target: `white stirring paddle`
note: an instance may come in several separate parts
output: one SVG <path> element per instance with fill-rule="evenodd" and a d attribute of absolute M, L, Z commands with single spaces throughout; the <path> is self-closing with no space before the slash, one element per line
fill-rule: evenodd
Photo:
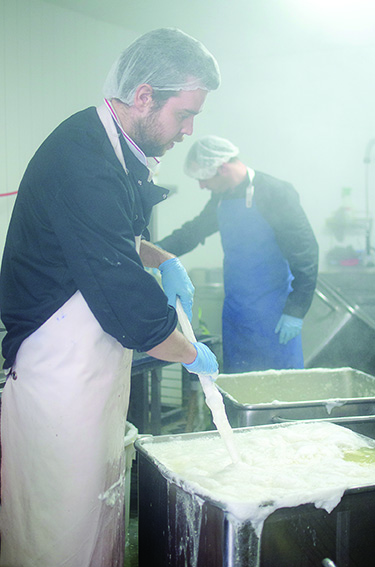
<path fill-rule="evenodd" d="M 225 444 L 233 463 L 237 463 L 240 459 L 234 443 L 234 438 L 233 431 L 228 421 L 222 396 L 217 387 L 214 381 L 210 376 L 204 375 L 198 375 L 205 397 L 206 404 L 211 411 L 214 423 L 221 437 Z M 180 299 L 177 297 L 176 305 L 176 309 L 180 326 L 183 334 L 190 342 L 196 342 L 195 335 L 189 320 L 182 306 Z"/>

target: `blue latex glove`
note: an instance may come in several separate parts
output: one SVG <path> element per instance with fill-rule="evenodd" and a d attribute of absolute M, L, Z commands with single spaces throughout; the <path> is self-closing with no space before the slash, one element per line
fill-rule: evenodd
<path fill-rule="evenodd" d="M 178 258 L 174 257 L 167 260 L 160 264 L 159 268 L 161 275 L 161 281 L 164 291 L 168 298 L 168 303 L 174 307 L 176 307 L 176 295 L 180 298 L 182 306 L 190 321 L 192 318 L 192 309 L 194 293 L 194 287 L 184 267 Z"/>
<path fill-rule="evenodd" d="M 197 352 L 196 358 L 191 364 L 182 364 L 189 372 L 201 375 L 209 375 L 214 381 L 217 377 L 218 373 L 218 364 L 215 354 L 203 343 L 197 342 L 193 344 Z"/>
<path fill-rule="evenodd" d="M 282 315 L 275 329 L 275 333 L 280 332 L 279 341 L 280 344 L 287 344 L 290 340 L 294 338 L 301 333 L 303 321 L 304 320 L 299 318 L 285 314 Z"/>

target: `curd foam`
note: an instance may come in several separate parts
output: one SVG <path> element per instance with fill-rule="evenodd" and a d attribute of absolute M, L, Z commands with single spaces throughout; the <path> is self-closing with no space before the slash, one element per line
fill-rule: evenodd
<path fill-rule="evenodd" d="M 259 537 L 265 519 L 276 509 L 310 503 L 331 512 L 340 501 L 346 489 L 371 485 L 375 484 L 375 441 L 327 421 L 311 423 L 295 423 L 285 425 L 249 428 L 235 431 L 233 440 L 240 459 L 238 463 L 233 463 L 220 437 L 208 434 L 196 438 L 179 436 L 172 436 L 164 441 L 153 442 L 153 438 L 145 440 L 144 447 L 164 468 L 164 472 L 188 492 L 219 502 L 232 515 L 240 521 L 250 521 Z"/>

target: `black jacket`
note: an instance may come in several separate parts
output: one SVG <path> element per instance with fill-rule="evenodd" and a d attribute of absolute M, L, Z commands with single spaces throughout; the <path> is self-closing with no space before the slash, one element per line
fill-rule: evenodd
<path fill-rule="evenodd" d="M 129 171 L 128 176 L 118 160 L 95 109 L 91 107 L 72 116 L 55 129 L 38 150 L 30 162 L 21 182 L 9 228 L 3 258 L 0 285 L 0 302 L 1 318 L 7 330 L 7 334 L 3 342 L 4 368 L 10 367 L 23 340 L 41 325 L 79 289 L 104 331 L 116 338 L 124 347 L 145 351 L 155 346 L 168 337 L 178 323 L 175 310 L 167 305 L 167 298 L 153 276 L 146 272 L 135 249 L 135 236 L 143 234 L 149 221 L 152 206 L 166 197 L 167 191 L 147 181 L 148 169 L 131 153 L 124 139 L 120 138 L 126 164 Z"/>

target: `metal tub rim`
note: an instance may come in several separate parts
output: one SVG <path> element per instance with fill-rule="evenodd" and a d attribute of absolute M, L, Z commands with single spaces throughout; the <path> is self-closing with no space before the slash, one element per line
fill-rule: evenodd
<path fill-rule="evenodd" d="M 274 377 L 293 375 L 320 374 L 324 371 L 325 374 L 332 375 L 345 372 L 349 372 L 372 379 L 374 382 L 374 396 L 348 397 L 339 396 L 321 399 L 301 400 L 286 401 L 286 400 L 275 400 L 271 402 L 250 403 L 244 402 L 240 402 L 222 386 L 218 383 L 216 384 L 224 399 L 228 400 L 236 410 L 247 411 L 288 409 L 326 406 L 330 404 L 341 405 L 375 403 L 375 376 L 362 371 L 354 369 L 350 367 L 344 367 L 340 368 L 332 368 L 293 369 L 281 370 L 253 371 L 253 372 L 233 374 L 219 374 L 217 380 L 230 378 L 234 376 L 255 376 L 260 375 L 271 378 Z"/>

